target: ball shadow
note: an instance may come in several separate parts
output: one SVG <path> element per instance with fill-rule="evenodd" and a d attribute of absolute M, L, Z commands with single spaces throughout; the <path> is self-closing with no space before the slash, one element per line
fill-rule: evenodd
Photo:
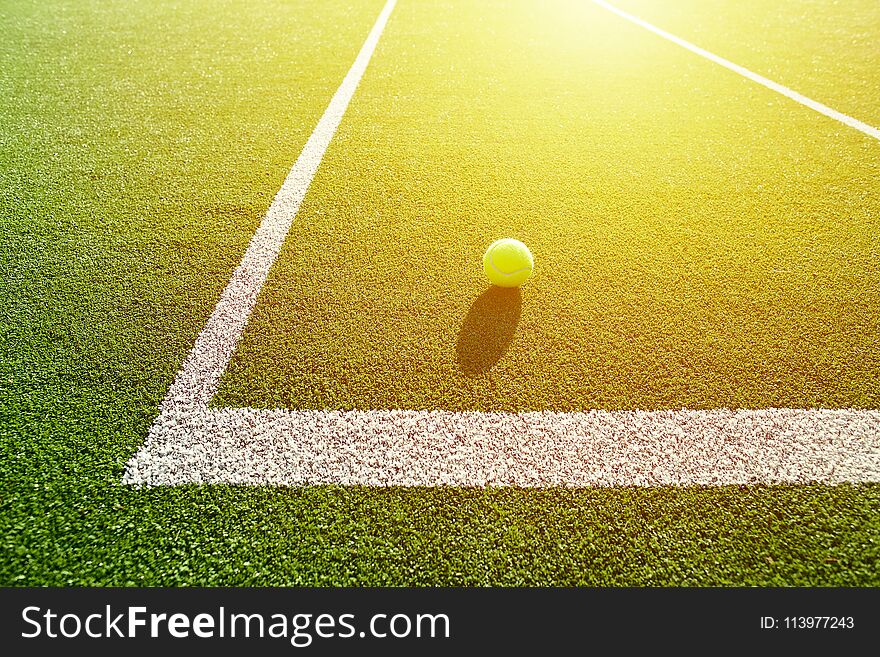
<path fill-rule="evenodd" d="M 476 375 L 487 371 L 495 365 L 507 350 L 511 342 L 521 315 L 521 293 L 519 288 L 504 288 L 492 286 L 478 297 L 473 303 L 460 329 L 456 348 L 458 366 L 466 375 Z"/>

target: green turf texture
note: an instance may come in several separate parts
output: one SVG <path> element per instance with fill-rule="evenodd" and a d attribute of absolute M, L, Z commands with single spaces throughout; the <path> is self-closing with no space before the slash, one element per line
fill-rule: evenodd
<path fill-rule="evenodd" d="M 511 10 L 492 3 L 450 2 L 441 6 L 402 2 L 328 152 L 265 286 L 215 402 L 219 406 L 355 409 L 539 410 L 812 407 L 878 408 L 880 401 L 880 273 L 876 236 L 880 230 L 879 142 L 743 78 L 588 3 L 520 4 Z M 535 273 L 518 294 L 489 289 L 480 261 L 486 246 L 503 235 L 524 240 L 535 256 Z"/>
<path fill-rule="evenodd" d="M 580 584 L 607 585 L 880 585 L 876 568 L 880 487 L 874 485 L 681 489 L 512 490 L 182 487 L 138 490 L 120 485 L 124 463 L 142 443 L 162 397 L 242 254 L 254 228 L 366 35 L 381 4 L 244 2 L 188 3 L 52 2 L 4 4 L 0 10 L 0 209 L 2 213 L 0 298 L 0 585 Z"/>

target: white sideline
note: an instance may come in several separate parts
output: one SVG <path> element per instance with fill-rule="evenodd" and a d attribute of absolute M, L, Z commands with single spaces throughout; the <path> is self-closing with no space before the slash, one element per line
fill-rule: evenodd
<path fill-rule="evenodd" d="M 876 128 L 809 98 L 787 87 L 762 76 L 661 29 L 602 0 L 591 0 L 597 5 L 649 31 L 715 63 L 720 65 L 824 115 L 853 128 L 873 138 L 880 140 L 880 129 Z"/>
<path fill-rule="evenodd" d="M 220 380 L 242 335 L 259 293 L 288 233 L 297 212 L 331 140 L 364 73 L 397 0 L 388 0 L 375 23 L 355 60 L 303 148 L 253 237 L 240 263 L 166 395 L 161 406 L 162 413 L 175 409 L 206 407 L 216 393 Z"/>
<path fill-rule="evenodd" d="M 880 482 L 880 411 L 811 409 L 537 412 L 516 414 L 485 412 L 418 411 L 303 411 L 208 407 L 239 341 L 260 290 L 278 254 L 304 196 L 362 76 L 396 1 L 387 1 L 355 61 L 314 130 L 251 241 L 244 256 L 162 402 L 144 444 L 128 461 L 122 483 L 139 486 L 221 483 L 257 485 L 297 485 L 330 484 L 377 486 L 625 486 Z"/>

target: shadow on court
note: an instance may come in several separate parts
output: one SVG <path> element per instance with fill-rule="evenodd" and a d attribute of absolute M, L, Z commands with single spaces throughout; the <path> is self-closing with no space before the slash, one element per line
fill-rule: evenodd
<path fill-rule="evenodd" d="M 515 332 L 521 313 L 521 293 L 519 288 L 504 288 L 492 286 L 475 300 L 463 322 L 459 335 L 456 349 L 458 366 L 465 374 L 474 375 L 486 372 L 494 366 L 507 350 Z"/>

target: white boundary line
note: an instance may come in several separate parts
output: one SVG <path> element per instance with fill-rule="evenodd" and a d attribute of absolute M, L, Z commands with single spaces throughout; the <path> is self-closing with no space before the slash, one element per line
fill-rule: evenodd
<path fill-rule="evenodd" d="M 227 408 L 185 414 L 164 413 L 151 428 L 146 444 L 129 462 L 123 482 L 138 485 L 169 485 L 203 483 L 266 485 L 460 486 L 577 487 L 600 486 L 719 485 L 740 484 L 880 482 L 880 411 L 769 409 L 756 410 L 535 412 L 518 414 L 438 411 L 303 411 Z"/>
<path fill-rule="evenodd" d="M 351 67 L 307 141 L 253 237 L 240 263 L 175 379 L 162 403 L 162 412 L 174 409 L 206 407 L 216 393 L 220 380 L 242 335 L 259 293 L 278 254 L 326 150 L 364 73 L 397 0 L 388 0 Z"/>
<path fill-rule="evenodd" d="M 645 29 L 690 51 L 743 76 L 826 116 L 853 128 L 871 137 L 880 140 L 880 129 L 876 128 L 809 98 L 787 87 L 762 76 L 661 29 L 602 0 L 591 0 L 597 5 Z"/>
<path fill-rule="evenodd" d="M 396 2 L 388 0 L 355 61 L 314 130 L 248 246 L 247 251 L 165 397 L 144 444 L 127 463 L 123 483 L 139 486 L 214 483 L 289 485 L 334 484 L 380 486 L 629 486 L 880 481 L 880 411 L 863 410 L 781 409 L 741 410 L 616 411 L 506 413 L 430 411 L 300 411 L 208 407 L 239 341 L 260 290 L 278 254 L 306 192 L 362 76 Z"/>

